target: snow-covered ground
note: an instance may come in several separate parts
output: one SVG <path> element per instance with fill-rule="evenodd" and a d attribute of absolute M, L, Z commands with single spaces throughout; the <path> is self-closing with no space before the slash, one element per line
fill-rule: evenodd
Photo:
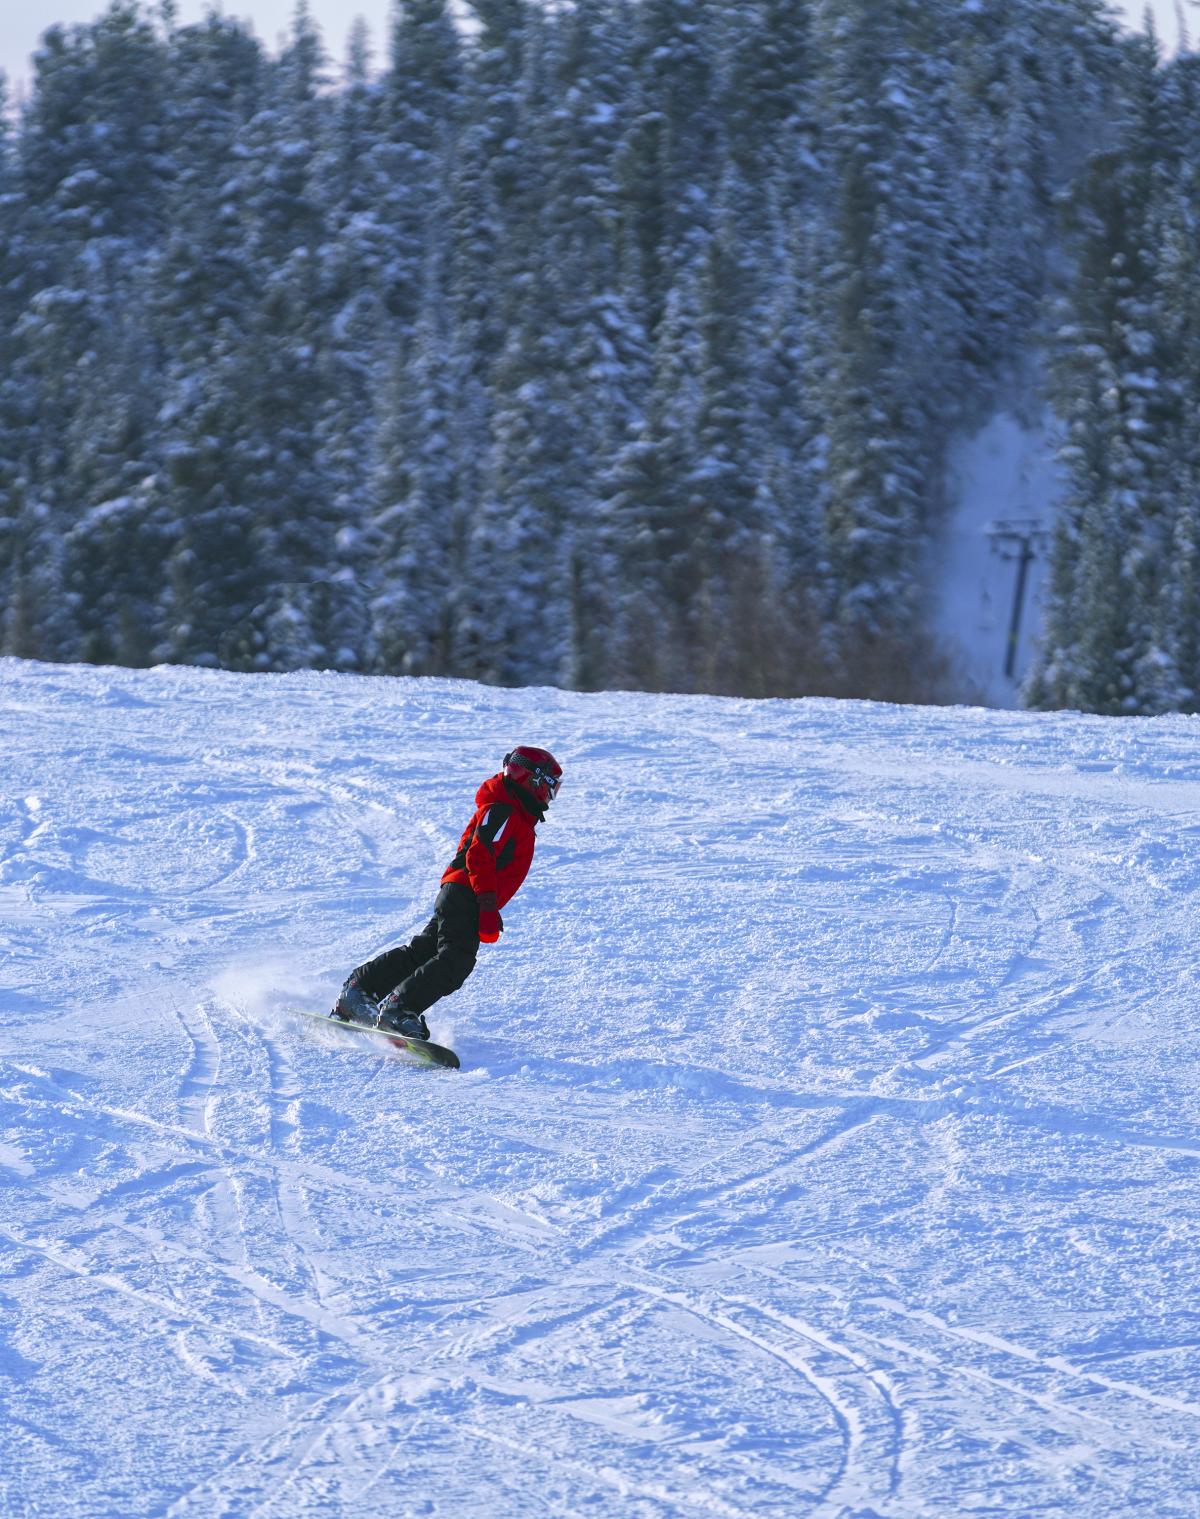
<path fill-rule="evenodd" d="M 102 1519 L 142 1516 L 636 1516 L 640 1519 L 1200 1514 L 1200 1106 L 1196 721 L 492 690 L 459 683 L 48 667 L 0 663 L 5 781 L 0 828 L 0 1514 Z M 463 1057 L 461 1073 L 429 1071 L 293 1016 L 328 1003 L 349 966 L 422 923 L 477 784 L 520 739 L 554 748 L 567 777 L 502 940 L 432 1023 Z"/>

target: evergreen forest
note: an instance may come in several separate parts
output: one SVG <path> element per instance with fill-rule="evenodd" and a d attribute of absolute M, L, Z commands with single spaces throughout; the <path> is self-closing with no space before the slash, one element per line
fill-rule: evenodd
<path fill-rule="evenodd" d="M 286 47 L 270 53 L 244 24 L 213 12 L 201 25 L 122 0 L 91 24 L 46 31 L 23 99 L 0 101 L 0 652 L 47 660 L 454 675 L 503 684 L 938 700 L 962 695 L 926 627 L 928 546 L 946 520 L 946 448 L 1015 391 L 1057 415 L 1066 487 L 1055 529 L 1043 651 L 1024 693 L 1029 704 L 1118 714 L 1200 710 L 1200 60 L 1120 31 L 1100 0 L 571 0 L 399 0 L 378 61 L 360 23 L 335 64 L 301 3 Z"/>

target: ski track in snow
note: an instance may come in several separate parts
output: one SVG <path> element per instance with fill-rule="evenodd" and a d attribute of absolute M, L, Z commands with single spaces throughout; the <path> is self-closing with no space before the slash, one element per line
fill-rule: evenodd
<path fill-rule="evenodd" d="M 0 661 L 7 783 L 0 805 L 0 1515 L 272 1519 L 294 1516 L 629 1516 L 638 1519 L 921 1519 L 934 1515 L 1200 1515 L 1200 1353 L 1195 929 L 1200 805 L 1194 718 L 1125 721 L 996 712 L 484 689 L 457 682 L 67 668 Z M 432 1024 L 464 1059 L 461 1073 L 430 1071 L 294 1016 L 328 1004 L 347 969 L 422 925 L 478 783 L 518 739 L 548 744 L 567 775 L 502 941 Z"/>

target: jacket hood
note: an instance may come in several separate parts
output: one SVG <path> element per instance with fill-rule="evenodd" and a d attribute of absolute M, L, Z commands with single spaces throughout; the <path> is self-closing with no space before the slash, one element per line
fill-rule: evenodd
<path fill-rule="evenodd" d="M 508 801 L 512 800 L 507 790 L 503 774 L 498 773 L 483 782 L 477 791 L 475 800 L 478 807 L 483 807 L 499 801 Z"/>
<path fill-rule="evenodd" d="M 480 808 L 499 801 L 510 803 L 516 802 L 535 824 L 545 818 L 545 806 L 528 789 L 506 779 L 503 773 L 498 773 L 483 782 L 476 794 L 476 805 Z"/>

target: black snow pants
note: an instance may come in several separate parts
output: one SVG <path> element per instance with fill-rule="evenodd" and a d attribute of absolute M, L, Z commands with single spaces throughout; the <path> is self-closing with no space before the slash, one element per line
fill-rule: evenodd
<path fill-rule="evenodd" d="M 442 886 L 436 899 L 433 919 L 406 945 L 389 950 L 355 970 L 354 974 L 367 994 L 378 1002 L 397 989 L 404 1010 L 421 1014 L 440 999 L 459 989 L 473 970 L 478 952 L 479 909 L 473 890 L 461 884 L 451 883 Z"/>

